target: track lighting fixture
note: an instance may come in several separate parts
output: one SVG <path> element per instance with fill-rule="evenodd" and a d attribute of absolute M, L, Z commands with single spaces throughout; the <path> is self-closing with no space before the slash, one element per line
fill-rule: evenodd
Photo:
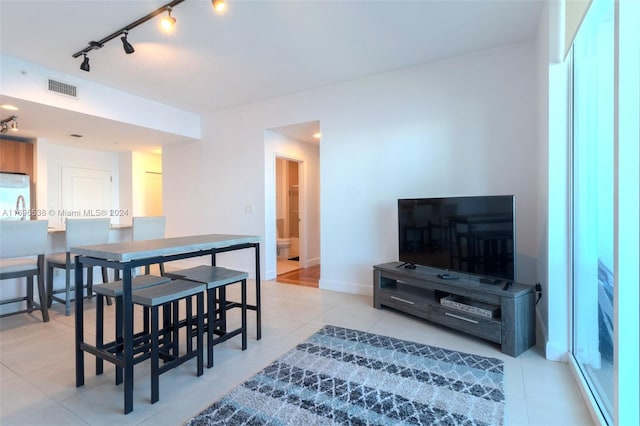
<path fill-rule="evenodd" d="M 9 127 L 8 123 L 11 123 L 11 130 L 14 131 L 18 131 L 19 129 L 18 127 L 17 116 L 12 116 L 8 118 L 1 121 L 0 120 L 1 128 L 0 133 L 5 133 L 8 131 Z"/>
<path fill-rule="evenodd" d="M 80 66 L 80 69 L 84 71 L 89 72 L 90 70 L 89 58 L 87 56 L 85 52 L 84 54 L 84 59 Z"/>
<path fill-rule="evenodd" d="M 170 31 L 174 28 L 176 21 L 176 19 L 171 15 L 171 11 L 172 11 L 171 7 L 167 7 L 166 9 L 168 13 L 169 14 L 165 17 L 161 19 L 161 24 L 162 28 L 166 31 Z"/>
<path fill-rule="evenodd" d="M 167 16 L 163 17 L 161 21 L 161 26 L 168 31 L 172 30 L 177 20 L 171 14 L 174 7 L 186 0 L 174 0 L 156 9 L 147 15 L 123 27 L 111 34 L 98 41 L 90 41 L 86 47 L 79 51 L 73 54 L 73 58 L 84 57 L 82 64 L 80 65 L 80 69 L 87 72 L 90 71 L 89 59 L 86 54 L 93 50 L 97 50 L 103 47 L 108 42 L 120 36 L 125 53 L 130 54 L 135 52 L 134 47 L 127 41 L 128 32 L 133 29 L 157 16 L 166 12 Z M 212 0 L 211 3 L 213 8 L 216 13 L 220 14 L 226 12 L 226 0 Z"/>
<path fill-rule="evenodd" d="M 98 41 L 90 41 L 86 47 L 72 55 L 73 58 L 77 58 L 84 55 L 84 59 L 80 68 L 85 71 L 89 71 L 89 61 L 86 55 L 91 51 L 100 49 L 108 42 L 118 37 L 122 36 L 121 39 L 124 51 L 129 54 L 134 52 L 134 48 L 127 40 L 127 33 L 131 30 L 159 15 L 167 12 L 173 23 L 176 21 L 171 15 L 172 8 L 186 0 L 174 0 L 156 9 L 152 12 L 145 16 L 121 28 Z"/>
<path fill-rule="evenodd" d="M 135 50 L 133 46 L 127 41 L 128 31 L 125 31 L 123 37 L 121 37 L 122 45 L 123 43 L 123 48 L 126 54 L 131 54 L 135 52 Z"/>

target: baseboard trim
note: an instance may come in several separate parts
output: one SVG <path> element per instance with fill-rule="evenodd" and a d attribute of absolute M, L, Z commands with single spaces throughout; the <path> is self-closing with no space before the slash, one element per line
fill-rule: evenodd
<path fill-rule="evenodd" d="M 568 355 L 567 351 L 562 348 L 558 345 L 553 342 L 547 342 L 545 346 L 545 359 L 549 360 L 561 362 L 568 362 Z"/>
<path fill-rule="evenodd" d="M 535 311 L 536 315 L 536 344 L 542 344 L 546 346 L 546 342 L 548 341 L 548 335 L 544 320 L 539 310 L 536 307 Z M 539 339 L 542 338 L 542 340 Z"/>
<path fill-rule="evenodd" d="M 320 265 L 320 258 L 318 257 L 314 257 L 316 258 L 307 259 L 301 267 L 304 268 L 308 268 L 314 266 Z"/>
<path fill-rule="evenodd" d="M 549 360 L 563 362 L 568 362 L 568 352 L 566 347 L 555 342 L 550 342 L 548 336 L 548 332 L 543 319 L 538 309 L 536 309 L 536 330 L 541 332 L 542 341 L 539 340 L 538 333 L 536 333 L 536 344 L 540 344 L 543 345 L 546 360 Z"/>
<path fill-rule="evenodd" d="M 265 270 L 265 273 L 264 280 L 267 280 L 265 281 L 276 279 L 277 275 L 277 269 L 275 270 L 271 269 L 273 270 Z"/>
<path fill-rule="evenodd" d="M 319 284 L 319 288 L 321 289 L 334 291 L 353 294 L 372 295 L 372 286 L 356 283 L 349 283 L 337 281 L 333 281 L 324 279 L 320 279 Z"/>

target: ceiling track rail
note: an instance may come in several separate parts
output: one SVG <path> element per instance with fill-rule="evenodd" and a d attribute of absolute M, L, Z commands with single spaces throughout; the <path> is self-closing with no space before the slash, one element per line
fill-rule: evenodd
<path fill-rule="evenodd" d="M 102 48 L 104 44 L 138 26 L 163 13 L 177 5 L 185 1 L 186 0 L 174 0 L 158 8 L 147 15 L 123 27 L 98 41 L 90 41 L 86 47 L 73 54 L 73 58 L 77 58 L 82 55 L 94 50 Z"/>

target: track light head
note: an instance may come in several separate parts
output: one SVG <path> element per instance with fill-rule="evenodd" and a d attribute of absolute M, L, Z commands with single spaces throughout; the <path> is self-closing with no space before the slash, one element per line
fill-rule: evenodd
<path fill-rule="evenodd" d="M 212 0 L 212 6 L 216 14 L 223 14 L 226 10 L 226 0 Z"/>
<path fill-rule="evenodd" d="M 89 58 L 87 56 L 85 52 L 83 61 L 80 66 L 80 69 L 84 71 L 89 72 L 90 70 Z"/>
<path fill-rule="evenodd" d="M 126 54 L 131 54 L 135 52 L 135 50 L 133 46 L 129 43 L 127 39 L 128 33 L 129 32 L 125 31 L 123 36 L 120 38 L 122 42 L 123 46 L 123 48 Z"/>
<path fill-rule="evenodd" d="M 17 115 L 16 117 L 15 115 L 0 121 L 1 126 L 0 133 L 4 133 L 3 134 L 7 132 L 9 128 L 9 123 L 11 123 L 11 130 L 16 132 L 19 131 L 17 119 Z"/>
<path fill-rule="evenodd" d="M 166 31 L 170 31 L 174 28 L 176 21 L 176 19 L 171 15 L 171 11 L 172 11 L 171 7 L 167 7 L 166 9 L 168 13 L 168 15 L 161 19 L 161 24 L 162 28 Z"/>

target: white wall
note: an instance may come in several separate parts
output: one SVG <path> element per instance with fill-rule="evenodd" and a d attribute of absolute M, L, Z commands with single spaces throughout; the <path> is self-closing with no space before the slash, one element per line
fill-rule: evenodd
<path fill-rule="evenodd" d="M 153 194 L 153 188 L 147 188 L 147 173 L 162 174 L 162 156 L 158 154 L 153 154 L 137 152 L 132 152 L 132 192 L 133 196 L 132 203 L 132 216 L 146 216 L 153 215 L 148 210 L 149 198 L 154 197 L 159 197 L 158 203 L 162 204 L 162 194 Z"/>
<path fill-rule="evenodd" d="M 120 209 L 125 210 L 128 214 L 122 219 L 121 224 L 132 225 L 132 218 L 135 214 L 134 207 L 134 194 L 135 194 L 133 182 L 135 165 L 133 152 L 119 152 L 119 166 L 120 170 L 119 177 L 119 197 Z"/>
<path fill-rule="evenodd" d="M 119 153 L 120 174 L 119 191 L 119 197 L 120 209 L 127 213 L 122 217 L 120 223 L 124 225 L 131 225 L 133 216 L 146 216 L 151 215 L 147 210 L 147 202 L 149 197 L 155 197 L 159 198 L 158 203 L 162 204 L 162 194 L 155 194 L 151 189 L 147 188 L 146 181 L 146 177 L 147 173 L 162 173 L 162 156 L 158 154 L 153 154 L 129 151 Z"/>
<path fill-rule="evenodd" d="M 55 227 L 63 226 L 64 215 L 60 215 L 62 208 L 62 198 L 61 176 L 63 167 L 71 167 L 110 171 L 112 176 L 112 209 L 120 209 L 119 190 L 119 173 L 120 169 L 118 153 L 105 151 L 82 149 L 51 143 L 45 139 L 37 139 L 37 172 L 38 180 L 37 185 L 38 209 L 46 210 L 49 214 L 45 218 L 49 220 L 49 225 Z M 115 216 L 111 218 L 113 224 L 120 224 L 121 217 Z M 46 187 L 46 197 L 42 195 Z"/>
<path fill-rule="evenodd" d="M 537 306 L 538 325 L 543 335 L 538 337 L 538 341 L 544 342 L 546 358 L 556 360 L 565 360 L 569 349 L 569 315 L 571 270 L 570 247 L 570 209 L 569 190 L 570 186 L 569 127 L 570 126 L 568 104 L 570 98 L 568 83 L 570 70 L 568 62 L 564 61 L 564 26 L 565 18 L 563 5 L 557 2 L 545 3 L 538 33 L 537 47 L 538 51 L 539 113 L 540 152 L 538 168 L 540 172 L 539 199 L 538 203 L 540 239 L 539 248 L 538 278 L 542 288 L 542 298 Z"/>
<path fill-rule="evenodd" d="M 112 200 L 109 210 L 119 210 L 118 214 L 110 215 L 111 223 L 115 225 L 131 225 L 133 216 L 145 215 L 144 206 L 144 197 L 145 193 L 144 178 L 146 171 L 162 173 L 162 160 L 160 155 L 132 152 L 119 152 L 84 149 L 56 144 L 41 138 L 37 140 L 37 197 L 38 209 L 52 213 L 46 217 L 52 227 L 62 227 L 64 217 L 60 216 L 62 187 L 61 182 L 62 167 L 71 167 L 102 170 L 108 170 L 112 176 Z"/>
<path fill-rule="evenodd" d="M 186 111 L 76 77 L 65 74 L 5 55 L 0 55 L 0 90 L 2 95 L 14 97 L 37 103 L 135 125 L 191 138 L 200 138 L 200 116 L 191 112 Z M 76 86 L 78 90 L 78 98 L 63 96 L 48 91 L 45 86 L 48 79 L 55 79 Z"/>
<path fill-rule="evenodd" d="M 265 247 L 265 279 L 272 279 L 276 277 L 276 241 L 277 237 L 276 222 L 276 213 L 275 162 L 276 156 L 282 157 L 300 162 L 300 194 L 301 214 L 302 220 L 300 230 L 301 241 L 300 254 L 301 267 L 305 267 L 320 264 L 320 182 L 319 177 L 320 169 L 319 146 L 312 144 L 301 142 L 273 132 L 265 131 L 265 231 L 264 235 Z"/>
<path fill-rule="evenodd" d="M 517 198 L 517 246 L 518 280 L 535 283 L 539 236 L 537 227 L 538 145 L 536 58 L 534 44 L 528 43 L 484 51 L 280 98 L 226 110 L 203 117 L 202 142 L 166 147 L 163 166 L 165 177 L 165 211 L 168 217 L 168 234 L 181 235 L 200 232 L 236 233 L 266 235 L 265 208 L 265 153 L 263 145 L 263 130 L 293 123 L 321 120 L 323 136 L 320 147 L 321 259 L 321 287 L 351 292 L 371 293 L 371 268 L 373 264 L 397 259 L 397 198 L 439 196 L 497 194 L 515 194 Z M 251 256 L 248 252 L 243 260 L 237 255 L 228 259 L 229 266 L 251 265 Z M 253 213 L 245 213 L 245 204 L 256 205 Z"/>
<path fill-rule="evenodd" d="M 278 230 L 278 232 L 283 232 L 283 234 L 278 234 L 277 238 L 283 238 L 288 234 L 284 234 L 287 230 L 284 225 L 287 207 L 287 196 L 288 182 L 287 175 L 288 169 L 287 162 L 289 160 L 278 158 L 276 160 L 276 213 L 276 221 L 281 220 L 283 221 L 282 230 Z M 266 153 L 267 164 L 265 165 L 268 169 L 269 161 L 269 155 Z M 268 199 L 265 202 L 267 206 L 269 203 Z M 265 140 L 267 137 L 267 132 L 265 132 Z M 267 189 L 267 198 L 269 192 Z M 268 229 L 268 224 L 265 225 Z"/>
<path fill-rule="evenodd" d="M 538 160 L 538 198 L 537 205 L 539 237 L 537 271 L 538 280 L 543 288 L 542 296 L 536 308 L 538 327 L 543 336 L 538 336 L 538 341 L 547 341 L 548 315 L 548 281 L 547 277 L 548 269 L 548 218 L 547 214 L 548 206 L 548 187 L 549 183 L 548 176 L 549 152 L 548 142 L 549 128 L 549 97 L 548 93 L 549 83 L 550 42 L 549 27 L 549 20 L 550 14 L 549 5 L 545 3 L 541 15 L 536 44 L 537 52 L 537 62 L 538 96 L 537 100 L 538 114 L 539 153 Z"/>
<path fill-rule="evenodd" d="M 163 149 L 163 209 L 167 218 L 166 237 L 191 235 L 203 233 L 240 234 L 264 236 L 265 219 L 264 126 L 246 125 L 242 116 L 222 112 L 208 117 L 203 122 L 202 132 L 208 135 L 204 140 L 183 145 L 178 149 L 166 145 Z M 218 255 L 220 265 L 253 273 L 254 258 L 253 249 Z M 246 212 L 246 205 L 254 205 L 253 212 Z M 261 247 L 261 259 L 264 259 L 264 243 Z M 260 266 L 264 274 L 264 260 Z"/>

